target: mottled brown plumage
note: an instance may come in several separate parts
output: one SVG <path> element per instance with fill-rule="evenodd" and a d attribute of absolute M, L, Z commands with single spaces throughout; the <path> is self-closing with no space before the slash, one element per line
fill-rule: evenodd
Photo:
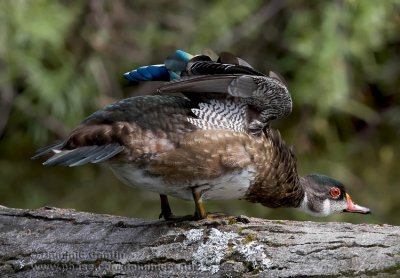
<path fill-rule="evenodd" d="M 167 184 L 182 182 L 194 183 L 198 180 L 211 180 L 250 166 L 254 166 L 256 170 L 255 178 L 243 198 L 253 202 L 259 202 L 271 207 L 288 206 L 296 205 L 301 197 L 302 191 L 298 184 L 295 159 L 289 148 L 285 145 L 277 131 L 269 129 L 259 137 L 247 133 L 221 129 L 211 130 L 203 130 L 189 123 L 187 117 L 192 116 L 191 109 L 196 106 L 186 98 L 163 96 L 146 96 L 127 99 L 95 113 L 82 122 L 71 134 L 58 150 L 66 151 L 88 146 L 97 146 L 117 143 L 124 147 L 121 152 L 108 160 L 107 164 L 133 164 L 142 169 L 146 175 L 159 177 Z"/>
<path fill-rule="evenodd" d="M 291 111 L 291 99 L 286 87 L 278 77 L 267 77 L 254 70 L 243 60 L 224 54 L 220 60 L 233 61 L 237 65 L 223 64 L 199 57 L 189 61 L 184 78 L 162 86 L 158 93 L 183 92 L 185 96 L 158 95 L 129 98 L 110 105 L 86 118 L 64 141 L 39 151 L 35 158 L 51 152 L 55 154 L 43 164 L 50 165 L 78 166 L 88 163 L 106 163 L 120 180 L 129 185 L 159 193 L 161 197 L 162 216 L 168 220 L 171 216 L 167 195 L 195 201 L 197 218 L 205 218 L 205 213 L 201 199 L 243 199 L 270 207 L 294 207 L 315 215 L 324 215 L 344 211 L 367 213 L 368 209 L 355 205 L 344 191 L 343 185 L 334 179 L 319 175 L 298 176 L 295 155 L 285 143 L 278 132 L 269 126 L 269 120 L 285 116 Z M 336 196 L 329 192 L 340 192 Z M 213 73 L 206 75 L 208 69 Z"/>

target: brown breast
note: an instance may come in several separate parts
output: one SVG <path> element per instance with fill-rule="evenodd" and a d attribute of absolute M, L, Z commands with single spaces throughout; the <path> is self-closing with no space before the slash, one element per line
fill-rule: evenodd
<path fill-rule="evenodd" d="M 153 159 L 149 165 L 149 172 L 153 174 L 162 176 L 167 180 L 174 182 L 178 180 L 185 180 L 189 181 L 203 179 L 210 179 L 215 178 L 228 172 L 243 168 L 253 163 L 253 156 L 255 150 L 259 144 L 259 140 L 255 140 L 248 134 L 223 130 L 196 130 L 198 131 L 186 134 L 180 142 L 178 147 L 170 151 L 164 153 Z"/>
<path fill-rule="evenodd" d="M 296 160 L 292 151 L 285 145 L 278 132 L 270 129 L 264 135 L 257 137 L 243 133 L 221 130 L 199 130 L 188 134 L 183 138 L 178 147 L 163 154 L 152 160 L 149 166 L 149 173 L 156 175 L 160 175 L 168 182 L 175 182 L 181 180 L 191 181 L 201 179 L 210 179 L 218 177 L 228 172 L 232 172 L 253 165 L 256 170 L 256 177 L 246 195 L 245 199 L 251 202 L 257 202 L 269 207 L 286 207 L 297 206 L 301 200 L 303 195 L 296 169 Z"/>

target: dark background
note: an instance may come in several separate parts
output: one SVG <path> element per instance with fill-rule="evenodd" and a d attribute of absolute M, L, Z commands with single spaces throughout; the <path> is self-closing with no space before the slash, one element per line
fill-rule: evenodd
<path fill-rule="evenodd" d="M 150 192 L 137 191 L 120 183 L 107 168 L 94 165 L 75 168 L 45 168 L 40 162 L 29 159 L 37 148 L 62 138 L 86 116 L 109 103 L 125 97 L 153 92 L 149 85 L 130 86 L 121 78 L 122 73 L 142 65 L 159 63 L 177 48 L 196 54 L 210 48 L 215 52 L 230 51 L 247 60 L 257 69 L 265 72 L 272 69 L 282 74 L 286 79 L 294 101 L 294 110 L 291 116 L 274 124 L 281 132 L 287 143 L 295 145 L 300 173 L 318 172 L 333 176 L 342 181 L 355 201 L 374 210 L 372 215 L 336 215 L 320 221 L 340 221 L 400 224 L 400 155 L 400 102 L 400 4 L 394 0 L 370 1 L 305 1 L 300 0 L 250 1 L 103 1 L 99 0 L 77 1 L 55 1 L 51 0 L 17 1 L 5 0 L 0 3 L 0 205 L 24 208 L 35 208 L 47 205 L 103 213 L 140 217 L 157 218 L 159 211 L 158 195 Z M 206 203 L 207 210 L 277 219 L 320 220 L 289 209 L 270 209 L 243 201 L 216 201 Z M 193 213 L 193 203 L 172 199 L 172 206 L 175 214 L 182 215 Z"/>

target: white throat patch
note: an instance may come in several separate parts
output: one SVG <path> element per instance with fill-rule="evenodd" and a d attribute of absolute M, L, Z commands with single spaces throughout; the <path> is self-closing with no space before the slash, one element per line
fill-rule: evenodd
<path fill-rule="evenodd" d="M 331 202 L 329 199 L 325 199 L 322 204 L 322 209 L 320 212 L 316 212 L 310 209 L 309 206 L 309 201 L 308 197 L 307 192 L 305 192 L 304 197 L 298 209 L 304 212 L 313 216 L 323 217 L 331 214 Z"/>

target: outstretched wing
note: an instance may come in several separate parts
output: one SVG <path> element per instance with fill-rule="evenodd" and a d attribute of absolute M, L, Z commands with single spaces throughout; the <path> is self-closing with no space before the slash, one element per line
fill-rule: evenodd
<path fill-rule="evenodd" d="M 213 97 L 224 98 L 232 98 L 240 100 L 240 102 L 248 105 L 251 117 L 248 131 L 254 134 L 259 134 L 268 125 L 271 120 L 283 118 L 291 113 L 292 107 L 292 102 L 290 94 L 287 88 L 281 81 L 271 77 L 266 76 L 231 74 L 217 74 L 213 75 L 193 75 L 185 76 L 177 80 L 171 81 L 159 88 L 160 93 L 182 92 L 189 98 L 201 102 L 210 97 L 211 93 Z"/>
<path fill-rule="evenodd" d="M 212 61 L 211 58 L 205 55 L 199 55 L 193 56 L 179 49 L 165 60 L 164 67 L 169 73 L 170 81 L 159 88 L 158 93 L 165 94 L 180 92 L 193 101 L 199 103 L 206 102 L 210 99 L 225 99 L 233 98 L 240 102 L 248 105 L 250 120 L 248 127 L 248 131 L 254 134 L 259 134 L 272 120 L 282 118 L 290 114 L 292 109 L 292 100 L 286 84 L 279 75 L 271 71 L 268 76 L 256 70 L 248 63 L 242 59 L 226 52 L 221 53 L 217 61 Z M 160 80 L 154 78 L 149 80 Z"/>

